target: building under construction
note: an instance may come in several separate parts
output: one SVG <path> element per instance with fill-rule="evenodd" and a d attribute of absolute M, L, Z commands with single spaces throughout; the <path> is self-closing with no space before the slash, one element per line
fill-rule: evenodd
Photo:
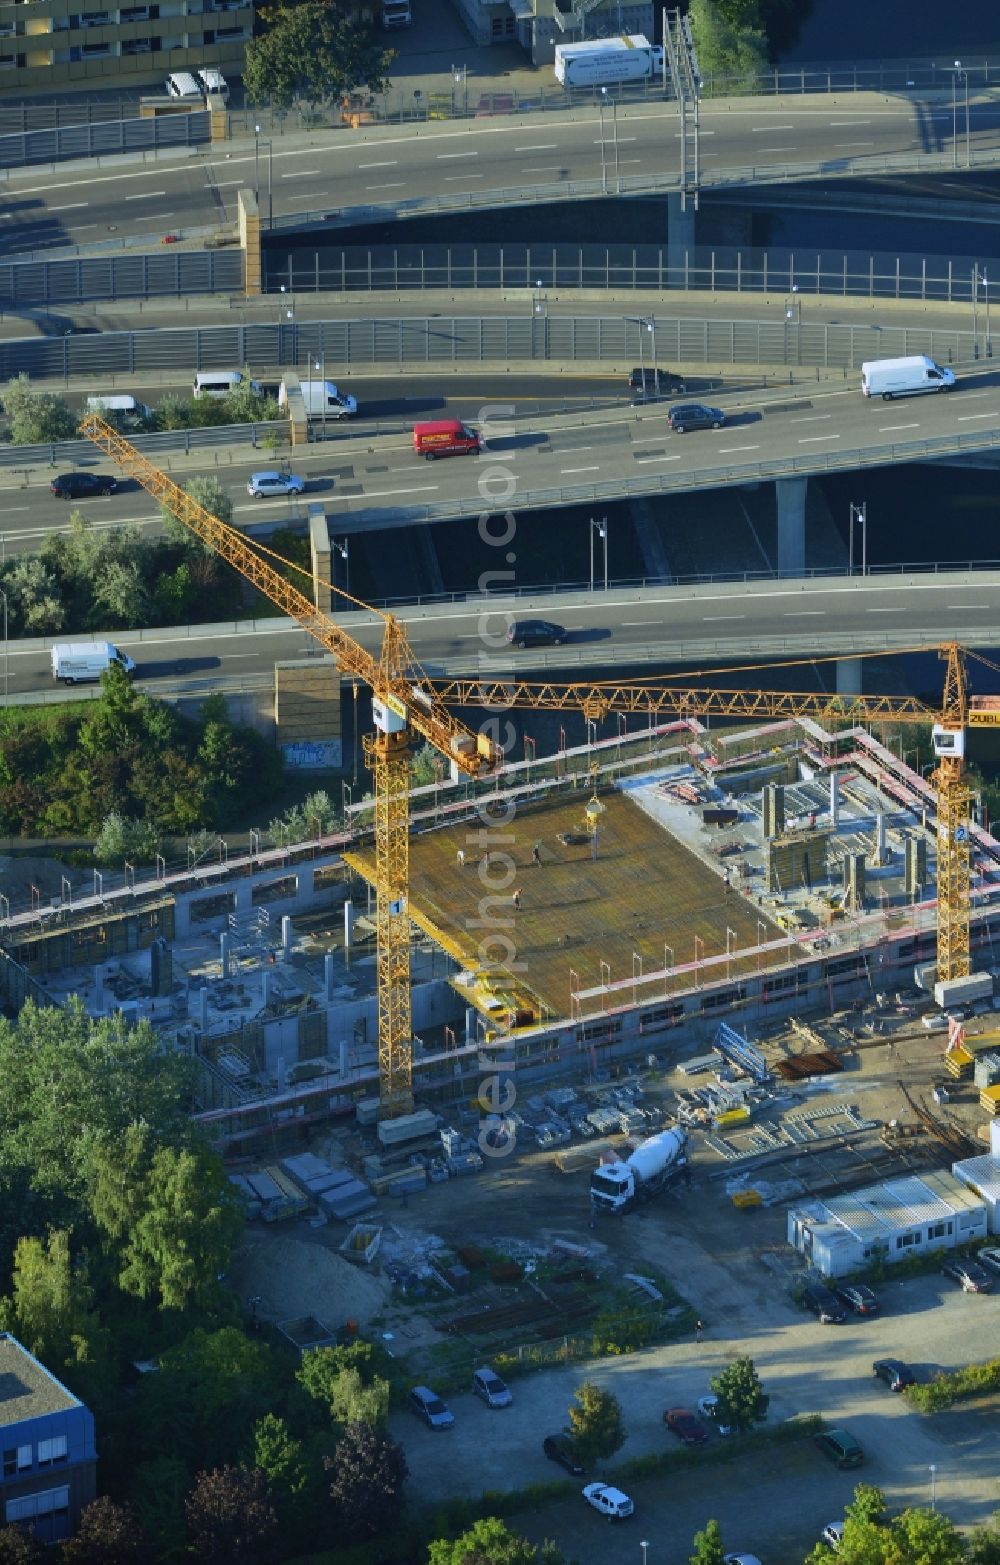
<path fill-rule="evenodd" d="M 863 729 L 825 730 L 811 719 L 711 734 L 694 720 L 645 729 L 508 767 L 498 778 L 431 785 L 411 794 L 410 891 L 414 1089 L 418 1103 L 438 1106 L 474 1100 L 485 1072 L 509 1073 L 528 1085 L 545 1078 L 604 1076 L 634 1059 L 690 1053 L 725 1020 L 750 1035 L 783 1016 L 841 1009 L 858 999 L 912 984 L 914 970 L 935 960 L 937 821 L 932 787 Z M 225 853 L 116 887 L 107 883 L 0 909 L 0 974 L 9 1010 L 29 997 L 59 1002 L 76 992 L 92 1012 L 145 1020 L 199 1061 L 203 1115 L 230 1148 L 345 1111 L 378 1095 L 378 1009 L 370 807 L 358 805 L 354 834 L 233 857 Z M 975 967 L 992 967 L 991 897 L 1000 867 L 1000 847 L 985 830 L 972 827 L 971 940 Z"/>

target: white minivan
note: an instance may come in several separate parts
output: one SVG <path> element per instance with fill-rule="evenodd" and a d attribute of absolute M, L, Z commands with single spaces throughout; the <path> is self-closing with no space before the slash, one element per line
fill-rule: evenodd
<path fill-rule="evenodd" d="M 136 667 L 134 661 L 121 649 L 109 642 L 91 642 L 92 643 L 57 644 L 51 648 L 51 665 L 53 678 L 67 685 L 73 685 L 80 682 L 97 682 L 113 663 L 119 664 L 127 674 L 132 674 Z"/>
<path fill-rule="evenodd" d="M 107 418 L 109 422 L 125 425 L 136 424 L 153 417 L 152 409 L 132 396 L 125 394 L 110 394 L 106 396 L 89 396 L 86 400 L 86 411 Z"/>
<path fill-rule="evenodd" d="M 949 368 L 939 366 L 928 355 L 912 355 L 904 357 L 866 362 L 861 365 L 861 387 L 864 397 L 880 397 L 884 400 L 891 400 L 897 397 L 949 391 L 955 386 L 955 375 Z"/>
<path fill-rule="evenodd" d="M 240 372 L 234 371 L 215 370 L 197 372 L 193 383 L 193 394 L 195 398 L 207 397 L 220 399 L 228 396 L 243 383 L 244 377 Z M 263 391 L 259 382 L 251 380 L 250 385 L 252 391 L 259 395 Z"/>

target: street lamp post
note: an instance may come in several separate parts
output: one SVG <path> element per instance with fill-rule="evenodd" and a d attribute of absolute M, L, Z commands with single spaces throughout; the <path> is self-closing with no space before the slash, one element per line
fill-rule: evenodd
<path fill-rule="evenodd" d="M 255 143 L 255 201 L 260 215 L 259 155 L 261 145 L 266 146 L 268 157 L 268 228 L 273 227 L 272 170 L 272 141 L 268 138 L 261 140 L 261 125 L 254 125 Z"/>
<path fill-rule="evenodd" d="M 594 533 L 596 532 L 603 542 L 603 582 L 604 590 L 608 591 L 608 518 L 597 519 L 592 517 L 590 521 L 590 589 L 593 594 L 595 587 Z"/>
<path fill-rule="evenodd" d="M 849 516 L 849 575 L 853 575 L 854 567 L 854 530 L 856 522 L 860 524 L 862 540 L 861 573 L 864 577 L 867 573 L 867 546 L 866 509 L 867 501 L 857 504 L 851 502 Z"/>
<path fill-rule="evenodd" d="M 931 1509 L 936 1511 L 936 1473 L 937 1469 L 935 1464 L 930 1464 L 929 1469 L 931 1484 Z"/>
<path fill-rule="evenodd" d="M 642 1551 L 642 1565 L 647 1565 L 647 1551 L 650 1543 L 646 1540 L 642 1540 L 640 1543 L 640 1547 Z"/>
<path fill-rule="evenodd" d="M 791 294 L 784 297 L 784 313 L 785 333 L 784 356 L 786 363 L 788 359 L 788 350 L 787 335 L 789 322 L 794 322 L 796 329 L 796 359 L 801 362 L 801 340 L 802 306 L 798 285 L 793 283 L 791 289 Z"/>
<path fill-rule="evenodd" d="M 344 564 L 344 572 L 345 580 L 344 589 L 345 593 L 349 595 L 349 540 L 345 537 L 342 542 L 331 538 L 331 547 L 338 553 Z"/>
<path fill-rule="evenodd" d="M 9 669 L 8 656 L 9 649 L 8 634 L 8 602 L 6 590 L 0 589 L 0 595 L 3 605 L 3 666 L 4 700 L 5 707 L 8 702 L 8 673 Z"/>
<path fill-rule="evenodd" d="M 607 97 L 607 87 L 601 87 L 601 95 L 598 100 L 600 119 L 600 141 L 602 172 L 602 193 L 607 195 L 607 174 L 604 127 L 604 108 Z"/>
<path fill-rule="evenodd" d="M 314 369 L 320 373 L 321 381 L 322 421 L 322 437 L 325 442 L 326 435 L 326 411 L 327 407 L 325 369 L 325 345 L 322 345 L 319 361 L 313 360 Z"/>
<path fill-rule="evenodd" d="M 962 66 L 961 61 L 955 60 L 953 70 L 953 169 L 959 168 L 958 145 L 958 90 L 959 78 L 962 78 L 964 93 L 966 167 L 971 167 L 968 70 Z"/>

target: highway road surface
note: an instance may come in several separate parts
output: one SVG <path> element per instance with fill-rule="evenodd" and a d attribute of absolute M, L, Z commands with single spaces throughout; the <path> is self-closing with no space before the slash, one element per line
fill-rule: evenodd
<path fill-rule="evenodd" d="M 983 649 L 1000 643 L 1000 572 L 930 573 L 620 589 L 596 593 L 532 594 L 523 598 L 429 603 L 398 611 L 419 662 L 430 678 L 463 675 L 580 678 L 599 670 L 667 667 L 673 663 L 821 656 L 826 652 L 847 656 L 956 639 Z M 191 693 L 270 686 L 274 661 L 321 653 L 315 640 L 285 620 L 263 620 L 254 625 L 224 625 L 92 633 L 126 646 L 137 665 L 137 680 L 153 692 L 182 688 Z M 5 662 L 9 695 L 12 700 L 62 693 L 52 680 L 48 647 L 61 637 L 10 644 Z M 559 648 L 510 649 L 504 639 L 507 622 L 518 617 L 548 617 L 567 628 L 568 642 Z M 381 620 L 353 612 L 336 615 L 339 624 L 375 652 L 380 644 Z M 833 677 L 827 669 L 826 688 L 833 689 Z"/>
<path fill-rule="evenodd" d="M 140 237 L 152 244 L 178 229 L 215 229 L 235 223 L 238 189 L 258 190 L 263 212 L 272 207 L 275 220 L 365 208 L 390 217 L 405 203 L 431 198 L 475 197 L 477 204 L 504 204 L 533 188 L 564 186 L 567 200 L 578 196 L 573 183 L 596 182 L 613 194 L 618 180 L 680 172 L 680 133 L 676 104 L 648 102 L 600 112 L 596 107 L 508 119 L 328 130 L 268 138 L 269 153 L 246 141 L 208 148 L 186 148 L 142 163 L 138 158 L 13 172 L 5 186 L 5 219 L 0 235 L 0 254 L 9 256 Z M 724 183 L 730 170 L 754 167 L 764 176 L 785 164 L 814 169 L 818 177 L 839 173 L 851 159 L 899 154 L 942 154 L 952 147 L 953 108 L 947 96 L 906 99 L 851 93 L 841 97 L 714 101 L 701 106 L 700 163 L 703 184 Z M 970 147 L 973 157 L 1000 146 L 1000 100 L 991 91 L 970 104 Z M 959 161 L 965 157 L 964 104 L 959 117 Z"/>
<path fill-rule="evenodd" d="M 671 433 L 663 405 L 521 419 L 507 399 L 478 409 L 488 448 L 478 456 L 425 462 L 415 455 L 409 431 L 372 438 L 364 433 L 303 448 L 291 465 L 307 484 L 301 501 L 250 499 L 245 490 L 249 474 L 276 462 L 234 449 L 232 466 L 217 468 L 213 451 L 174 467 L 178 482 L 198 470 L 215 472 L 233 499 L 236 525 L 300 518 L 309 500 L 323 504 L 332 529 L 344 534 L 488 513 L 556 507 L 641 493 L 680 492 L 749 482 L 772 463 L 800 476 L 844 466 L 919 460 L 926 441 L 945 441 L 970 452 L 988 449 L 1000 436 L 1000 375 L 976 371 L 961 377 L 954 392 L 901 400 L 863 399 L 856 382 L 836 390 L 820 384 L 788 393 L 712 393 L 727 418 L 723 429 Z M 25 487 L 15 488 L 16 475 L 0 473 L 7 490 L 2 528 L 12 547 L 36 546 L 51 526 L 68 524 L 67 504 L 48 495 L 49 472 L 34 470 Z M 133 480 L 125 480 L 114 496 L 78 503 L 96 525 L 155 524 L 157 509 Z M 114 471 L 95 449 L 93 471 Z"/>

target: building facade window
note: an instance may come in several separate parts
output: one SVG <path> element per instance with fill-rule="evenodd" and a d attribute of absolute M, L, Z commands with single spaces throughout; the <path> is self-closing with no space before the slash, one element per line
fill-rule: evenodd
<path fill-rule="evenodd" d="M 37 1460 L 39 1466 L 46 1466 L 68 1460 L 68 1444 L 67 1437 L 63 1435 L 39 1441 L 37 1449 Z"/>
<path fill-rule="evenodd" d="M 15 1476 L 17 1472 L 31 1467 L 33 1459 L 32 1446 L 27 1444 L 12 1448 L 8 1448 L 3 1451 L 3 1474 L 6 1479 Z"/>

